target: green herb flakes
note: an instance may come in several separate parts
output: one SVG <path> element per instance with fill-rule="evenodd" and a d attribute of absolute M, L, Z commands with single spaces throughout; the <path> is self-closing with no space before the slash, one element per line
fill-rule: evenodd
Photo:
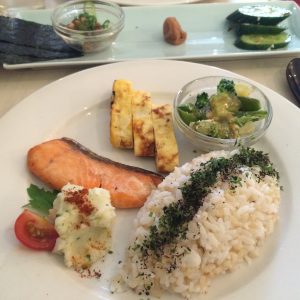
<path fill-rule="evenodd" d="M 189 221 L 191 221 L 202 205 L 205 197 L 211 192 L 211 190 L 218 180 L 227 181 L 233 189 L 242 185 L 242 180 L 238 175 L 241 167 L 246 166 L 250 168 L 255 167 L 259 167 L 259 172 L 255 175 L 257 181 L 262 180 L 266 175 L 279 179 L 279 174 L 274 167 L 267 154 L 252 148 L 241 148 L 239 153 L 235 154 L 228 159 L 223 157 L 216 158 L 212 158 L 205 163 L 201 164 L 199 169 L 191 173 L 190 179 L 181 186 L 182 199 L 163 208 L 163 214 L 159 219 L 157 224 L 151 226 L 148 236 L 146 236 L 142 243 L 136 243 L 132 249 L 141 251 L 145 257 L 151 253 L 159 257 L 163 254 L 163 249 L 166 244 L 170 244 L 175 242 L 179 239 L 185 239 Z"/>

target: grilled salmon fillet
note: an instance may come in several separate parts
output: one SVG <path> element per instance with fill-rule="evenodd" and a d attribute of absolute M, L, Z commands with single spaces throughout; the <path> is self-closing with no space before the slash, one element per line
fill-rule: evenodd
<path fill-rule="evenodd" d="M 108 190 L 111 195 L 112 205 L 118 208 L 132 208 L 141 207 L 152 190 L 162 181 L 163 177 L 156 173 L 139 168 L 121 164 L 100 156 L 94 153 L 77 142 L 68 138 L 61 138 L 48 141 L 35 146 L 28 151 L 27 160 L 27 164 L 30 171 L 44 182 L 53 188 L 59 190 L 67 183 L 77 184 L 86 188 L 101 187 Z"/>

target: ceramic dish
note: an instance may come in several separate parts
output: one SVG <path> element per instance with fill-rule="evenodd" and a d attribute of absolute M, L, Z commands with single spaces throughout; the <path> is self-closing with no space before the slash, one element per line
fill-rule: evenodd
<path fill-rule="evenodd" d="M 236 38 L 234 31 L 229 31 L 229 24 L 225 21 L 225 17 L 242 5 L 238 3 L 192 4 L 188 5 L 139 7 L 124 7 L 125 19 L 126 19 L 124 28 L 117 38 L 112 47 L 100 53 L 92 53 L 79 58 L 64 60 L 59 60 L 45 61 L 26 64 L 4 65 L 5 68 L 12 69 L 46 67 L 73 65 L 87 65 L 139 59 L 171 59 L 192 60 L 205 61 L 203 60 L 235 59 L 291 55 L 295 54 L 300 52 L 300 9 L 294 2 L 288 1 L 273 1 L 274 5 L 290 9 L 294 14 L 281 24 L 288 26 L 288 31 L 293 37 L 291 42 L 288 47 L 271 51 L 250 51 L 238 49 L 233 45 Z M 170 16 L 175 16 L 188 34 L 186 42 L 179 46 L 174 46 L 166 43 L 163 38 L 162 27 L 164 20 Z M 51 11 L 42 10 L 40 11 L 16 11 L 13 15 L 21 18 L 46 24 L 51 24 Z M 145 19 L 145 15 L 152 16 Z M 213 11 L 214 17 L 210 17 Z"/>
<path fill-rule="evenodd" d="M 154 103 L 171 103 L 177 91 L 186 83 L 200 76 L 229 76 L 244 79 L 236 74 L 223 70 L 199 64 L 173 61 L 141 61 L 111 64 L 86 70 L 59 80 L 39 90 L 18 104 L 0 119 L 0 138 L 3 142 L 0 159 L 1 164 L 0 175 L 2 182 L 1 194 L 0 227 L 0 278 L 1 298 L 10 300 L 23 299 L 37 300 L 41 299 L 58 300 L 62 299 L 109 300 L 140 300 L 139 296 L 129 291 L 119 294 L 110 294 L 110 279 L 119 267 L 118 261 L 123 259 L 124 254 L 137 210 L 118 210 L 113 236 L 112 246 L 113 254 L 109 255 L 101 267 L 102 275 L 101 280 L 81 278 L 79 274 L 63 266 L 63 259 L 53 254 L 33 251 L 24 248 L 14 237 L 14 221 L 21 211 L 21 207 L 27 202 L 26 188 L 32 183 L 42 184 L 28 173 L 26 166 L 26 153 L 30 147 L 48 139 L 65 136 L 72 137 L 99 154 L 121 162 L 154 170 L 154 160 L 134 157 L 133 152 L 113 149 L 109 142 L 109 115 L 111 90 L 113 81 L 116 77 L 130 79 L 136 88 L 151 91 Z M 255 82 L 247 80 L 261 89 L 272 102 L 274 117 L 267 133 L 254 147 L 268 152 L 281 173 L 281 183 L 284 187 L 280 211 L 280 221 L 271 237 L 264 246 L 262 253 L 250 266 L 242 267 L 234 273 L 221 276 L 214 282 L 204 300 L 223 299 L 221 300 L 252 300 L 254 294 L 257 299 L 271 300 L 288 299 L 299 299 L 298 279 L 300 274 L 299 248 L 300 244 L 300 204 L 299 200 L 300 188 L 299 183 L 300 171 L 300 141 L 297 137 L 300 130 L 300 110 L 286 99 L 269 89 Z M 181 164 L 190 160 L 197 155 L 193 146 L 183 140 L 177 132 Z M 164 295 L 163 300 L 178 299 L 173 295 Z M 170 71 L 182 75 L 170 78 Z"/>

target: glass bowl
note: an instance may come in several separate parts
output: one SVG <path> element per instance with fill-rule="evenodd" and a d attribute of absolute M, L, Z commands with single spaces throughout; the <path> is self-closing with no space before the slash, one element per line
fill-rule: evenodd
<path fill-rule="evenodd" d="M 99 1 L 95 0 L 93 1 L 76 0 L 72 1 L 68 1 L 56 7 L 52 15 L 52 23 L 54 31 L 71 47 L 81 52 L 85 53 L 98 52 L 103 50 L 112 45 L 120 31 L 123 29 L 125 17 L 124 13 L 121 7 L 116 4 L 109 1 Z M 67 27 L 74 19 L 84 12 L 88 12 L 90 14 L 95 14 L 98 22 L 102 25 L 106 20 L 110 20 L 107 28 L 103 28 L 92 30 L 78 30 Z M 93 7 L 91 12 L 91 6 Z"/>
<path fill-rule="evenodd" d="M 223 76 L 210 76 L 196 79 L 188 83 L 179 90 L 173 102 L 174 118 L 174 122 L 184 136 L 195 146 L 201 151 L 206 152 L 217 150 L 232 150 L 240 146 L 251 146 L 256 142 L 264 135 L 270 124 L 273 116 L 271 103 L 262 91 L 252 84 L 241 79 L 234 78 Z M 247 87 L 251 91 L 248 97 L 259 99 L 261 105 L 261 109 L 267 111 L 267 117 L 254 123 L 255 126 L 254 131 L 247 135 L 236 138 L 228 138 L 230 139 L 212 137 L 196 131 L 186 124 L 181 118 L 178 112 L 177 107 L 184 104 L 191 103 L 195 103 L 197 94 L 204 92 L 208 93 L 209 97 L 217 92 L 217 86 L 221 79 L 233 80 L 235 84 L 239 84 L 243 87 Z"/>

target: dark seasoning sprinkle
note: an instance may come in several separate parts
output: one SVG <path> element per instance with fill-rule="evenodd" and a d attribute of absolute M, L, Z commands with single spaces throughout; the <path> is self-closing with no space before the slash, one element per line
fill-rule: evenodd
<path fill-rule="evenodd" d="M 90 278 L 100 279 L 101 275 L 102 275 L 100 270 L 89 268 L 87 269 L 75 269 L 75 271 L 77 271 L 81 278 L 85 278 L 92 279 Z"/>
<path fill-rule="evenodd" d="M 230 188 L 234 193 L 236 188 L 242 185 L 242 179 L 238 176 L 242 173 L 241 167 L 258 168 L 257 172 L 253 172 L 258 183 L 266 176 L 270 176 L 279 180 L 279 174 L 270 161 L 268 154 L 256 150 L 252 148 L 245 148 L 241 147 L 239 152 L 227 159 L 223 157 L 213 158 L 206 162 L 201 164 L 199 169 L 192 170 L 190 178 L 181 188 L 182 194 L 182 199 L 163 208 L 163 214 L 159 219 L 157 225 L 150 226 L 150 233 L 146 236 L 142 243 L 136 243 L 128 249 L 135 251 L 140 251 L 142 258 L 139 262 L 141 269 L 147 270 L 147 261 L 154 259 L 158 260 L 164 255 L 172 258 L 171 264 L 164 267 L 169 274 L 177 268 L 177 264 L 182 256 L 191 251 L 189 247 L 175 245 L 177 240 L 186 238 L 186 233 L 188 228 L 188 224 L 193 218 L 203 204 L 204 198 L 210 193 L 212 188 L 219 180 L 228 182 Z M 138 275 L 144 277 L 144 288 L 142 293 L 148 296 L 153 284 L 151 279 L 148 274 L 142 272 Z M 164 246 L 168 244 L 172 246 L 168 251 Z M 246 178 L 250 174 L 246 173 Z"/>

